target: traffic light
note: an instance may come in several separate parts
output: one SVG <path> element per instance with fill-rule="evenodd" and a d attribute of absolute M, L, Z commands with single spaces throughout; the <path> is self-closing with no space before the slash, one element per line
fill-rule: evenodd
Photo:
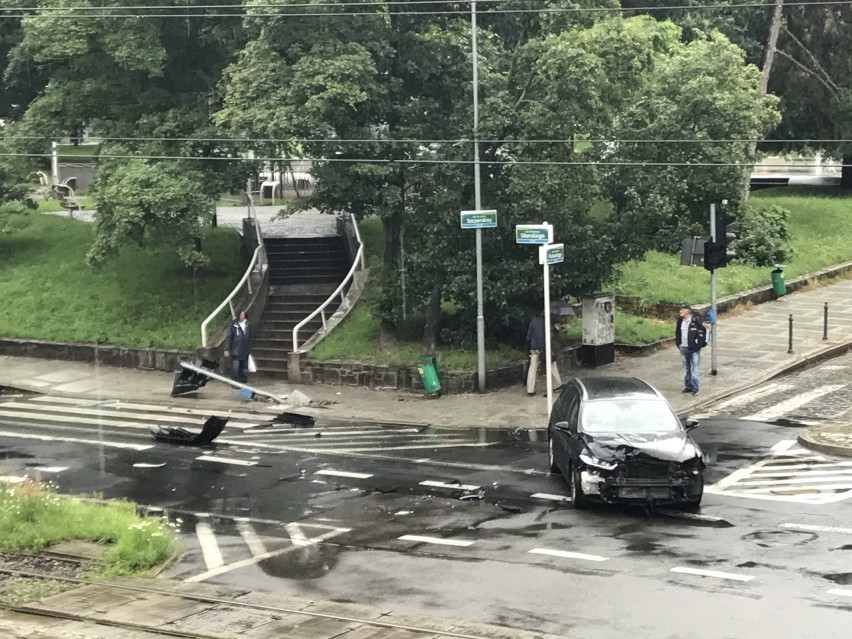
<path fill-rule="evenodd" d="M 704 254 L 703 265 L 705 269 L 713 271 L 712 270 L 725 266 L 725 250 L 723 246 L 712 241 L 712 239 L 707 239 L 704 244 Z"/>
<path fill-rule="evenodd" d="M 715 234 L 713 238 L 715 244 L 718 248 L 720 254 L 719 263 L 715 268 L 720 268 L 725 266 L 736 257 L 736 252 L 730 249 L 730 245 L 736 239 L 737 235 L 727 230 L 729 225 L 736 221 L 728 212 L 727 205 L 727 201 L 723 200 L 721 204 L 715 209 Z"/>

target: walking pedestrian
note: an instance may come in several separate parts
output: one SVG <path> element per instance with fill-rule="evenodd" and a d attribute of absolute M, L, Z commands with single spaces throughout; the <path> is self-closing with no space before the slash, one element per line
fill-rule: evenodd
<path fill-rule="evenodd" d="M 684 386 L 683 393 L 691 393 L 695 396 L 699 391 L 700 365 L 700 351 L 706 344 L 706 330 L 700 318 L 688 304 L 681 304 L 679 308 L 679 317 L 676 324 L 675 331 L 676 345 L 679 350 L 684 370 Z"/>
<path fill-rule="evenodd" d="M 529 357 L 529 366 L 527 376 L 527 396 L 534 396 L 540 359 L 544 358 L 546 349 L 545 338 L 545 323 L 543 315 L 539 315 L 530 321 L 526 337 L 526 347 Z M 556 389 L 562 385 L 556 362 L 550 362 L 553 387 Z M 551 320 L 551 355 L 555 354 L 553 335 L 556 331 L 556 322 Z"/>
<path fill-rule="evenodd" d="M 248 381 L 247 377 L 251 353 L 253 333 L 252 328 L 246 317 L 245 311 L 241 310 L 230 326 L 228 332 L 224 354 L 226 358 L 230 356 L 232 361 L 232 373 L 235 380 L 244 384 Z"/>

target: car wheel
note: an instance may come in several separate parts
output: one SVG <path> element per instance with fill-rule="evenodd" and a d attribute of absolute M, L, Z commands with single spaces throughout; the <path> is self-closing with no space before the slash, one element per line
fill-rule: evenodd
<path fill-rule="evenodd" d="M 549 435 L 548 440 L 548 458 L 549 472 L 555 474 L 561 472 L 556 462 L 553 437 Z"/>
<path fill-rule="evenodd" d="M 692 497 L 687 500 L 682 504 L 682 508 L 687 511 L 692 512 L 698 511 L 702 502 L 704 486 L 704 481 L 703 476 L 700 477 L 699 486 L 700 490 L 697 496 Z"/>
<path fill-rule="evenodd" d="M 586 498 L 582 490 L 580 474 L 579 470 L 572 466 L 572 467 L 569 473 L 569 488 L 572 507 L 575 509 L 579 509 L 584 507 L 586 503 Z"/>

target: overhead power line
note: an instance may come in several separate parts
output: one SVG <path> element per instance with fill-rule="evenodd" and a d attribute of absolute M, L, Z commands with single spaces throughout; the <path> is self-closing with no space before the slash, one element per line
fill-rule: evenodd
<path fill-rule="evenodd" d="M 427 164 L 468 165 L 473 164 L 475 160 L 460 160 L 417 158 L 405 159 L 351 158 L 262 157 L 256 158 L 211 156 L 145 155 L 121 154 L 97 155 L 100 160 L 105 159 L 179 161 L 273 162 L 298 162 L 372 164 Z M 754 162 L 711 163 L 707 162 L 653 162 L 635 161 L 631 162 L 599 161 L 517 160 L 481 160 L 481 164 L 497 166 L 507 165 L 528 166 L 592 166 L 648 168 L 661 167 L 690 167 L 694 168 L 727 167 L 745 168 L 755 166 Z M 0 157 L 16 157 L 51 158 L 50 153 L 0 153 Z M 823 165 L 796 165 L 797 169 L 852 166 L 838 163 Z M 790 165 L 778 164 L 760 164 L 761 168 L 777 168 L 789 169 Z"/>
<path fill-rule="evenodd" d="M 255 10 L 253 5 L 246 6 L 226 5 L 199 5 L 192 7 L 167 7 L 141 8 L 137 6 L 90 7 L 55 7 L 7 8 L 0 10 L 0 18 L 23 18 L 46 12 L 54 13 L 61 17 L 77 19 L 132 18 L 180 18 L 269 17 L 344 17 L 422 15 L 467 16 L 470 12 L 466 9 L 435 11 L 426 10 L 418 11 L 391 9 L 388 5 L 404 7 L 444 3 L 410 0 L 397 2 L 325 3 L 289 5 L 274 5 L 277 10 Z M 745 2 L 736 4 L 680 5 L 636 7 L 593 7 L 513 8 L 507 9 L 491 8 L 482 14 L 525 14 L 538 13 L 561 14 L 616 13 L 650 13 L 672 11 L 696 11 L 742 9 L 759 9 L 767 6 L 766 2 Z M 817 7 L 822 6 L 839 6 L 852 4 L 852 0 L 818 0 L 812 1 L 786 2 L 785 6 Z M 357 11 L 360 7 L 388 7 L 388 10 Z M 314 9 L 313 11 L 292 12 L 289 7 Z M 316 11 L 315 9 L 329 9 L 329 11 Z M 338 8 L 345 12 L 332 12 Z M 444 0 L 449 4 L 456 4 L 448 0 Z"/>
<path fill-rule="evenodd" d="M 80 141 L 67 143 L 82 146 L 90 146 L 106 142 L 187 142 L 256 143 L 287 143 L 370 144 L 473 144 L 474 138 L 437 139 L 395 138 L 267 138 L 217 137 L 204 138 L 190 137 L 107 137 L 93 136 L 93 142 Z M 811 138 L 777 140 L 757 138 L 743 138 L 707 139 L 697 138 L 645 138 L 549 139 L 530 138 L 496 139 L 481 138 L 477 141 L 482 144 L 668 144 L 737 144 L 741 143 L 800 144 L 814 143 L 823 144 L 852 143 L 852 138 L 823 139 Z M 0 143 L 4 140 L 32 140 L 55 141 L 62 138 L 75 139 L 64 134 L 60 135 L 27 136 L 19 135 L 0 136 Z"/>

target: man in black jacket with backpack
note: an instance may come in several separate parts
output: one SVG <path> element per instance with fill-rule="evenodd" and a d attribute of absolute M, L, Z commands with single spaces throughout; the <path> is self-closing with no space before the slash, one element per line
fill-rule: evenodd
<path fill-rule="evenodd" d="M 679 309 L 679 317 L 676 324 L 675 333 L 676 344 L 679 350 L 684 368 L 684 388 L 682 392 L 696 395 L 699 390 L 700 358 L 700 351 L 706 344 L 706 329 L 703 325 L 699 316 L 695 314 L 689 305 L 683 303 Z"/>

